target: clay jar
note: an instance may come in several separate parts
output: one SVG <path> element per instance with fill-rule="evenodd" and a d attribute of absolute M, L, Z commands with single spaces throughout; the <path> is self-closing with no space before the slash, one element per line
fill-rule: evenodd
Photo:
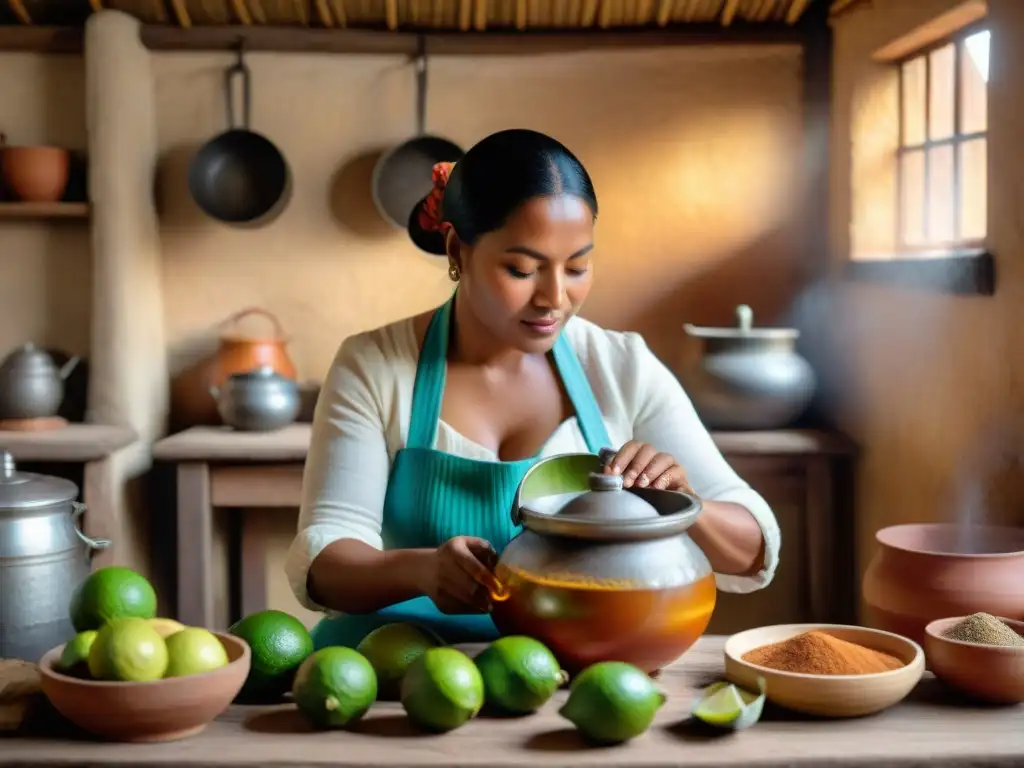
<path fill-rule="evenodd" d="M 8 146 L 4 135 L 0 133 L 0 160 L 3 177 L 7 187 L 22 201 L 36 203 L 50 203 L 60 201 L 65 193 L 69 177 L 70 154 L 66 148 L 50 146 Z"/>
<path fill-rule="evenodd" d="M 863 591 L 869 625 L 902 635 L 923 644 L 925 626 L 932 620 L 981 612 L 1016 620 L 1024 619 L 1024 529 L 946 524 L 909 524 L 883 528 L 876 533 L 879 549 L 864 575 Z"/>

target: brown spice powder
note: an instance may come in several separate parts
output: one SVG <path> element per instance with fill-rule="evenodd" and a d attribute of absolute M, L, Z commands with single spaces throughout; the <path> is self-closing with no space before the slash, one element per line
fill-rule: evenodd
<path fill-rule="evenodd" d="M 822 631 L 811 631 L 786 640 L 753 649 L 741 658 L 749 663 L 781 671 L 821 675 L 853 675 L 879 673 L 900 668 L 905 664 L 892 655 L 836 638 Z"/>

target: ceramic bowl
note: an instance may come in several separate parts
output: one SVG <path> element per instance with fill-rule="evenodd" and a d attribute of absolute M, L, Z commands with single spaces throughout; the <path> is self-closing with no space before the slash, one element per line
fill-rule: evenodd
<path fill-rule="evenodd" d="M 215 633 L 228 654 L 229 664 L 212 672 L 149 682 L 129 683 L 85 680 L 67 676 L 57 669 L 63 645 L 48 651 L 39 662 L 43 692 L 56 710 L 75 725 L 105 740 L 120 742 L 161 742 L 184 738 L 198 733 L 229 706 L 244 684 L 250 668 L 250 649 L 245 641 L 227 634 Z"/>
<path fill-rule="evenodd" d="M 879 630 L 847 625 L 817 624 L 787 624 L 757 628 L 738 633 L 728 639 L 724 648 L 726 677 L 736 684 L 753 691 L 758 690 L 758 677 L 765 678 L 767 700 L 789 710 L 822 717 L 839 718 L 864 716 L 884 710 L 905 698 L 918 683 L 924 671 L 925 654 L 918 644 L 899 635 Z M 891 671 L 861 675 L 818 675 L 778 671 L 749 663 L 741 659 L 745 654 L 758 647 L 782 641 L 809 631 L 821 631 L 840 639 L 893 655 L 903 661 L 905 666 Z"/>
<path fill-rule="evenodd" d="M 935 620 L 926 625 L 924 647 L 929 667 L 936 677 L 951 688 L 978 700 L 995 704 L 1014 704 L 1024 701 L 1024 646 L 1012 647 L 992 646 L 959 641 L 943 637 L 942 633 L 966 617 L 952 617 Z M 1024 635 L 1024 622 L 1000 619 L 1020 635 Z"/>

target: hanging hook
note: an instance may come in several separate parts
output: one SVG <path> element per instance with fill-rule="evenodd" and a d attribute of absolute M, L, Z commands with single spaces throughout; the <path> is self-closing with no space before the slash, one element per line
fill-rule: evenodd
<path fill-rule="evenodd" d="M 234 46 L 236 54 L 236 64 L 239 68 L 243 65 L 243 61 L 246 44 L 246 39 L 244 35 L 240 35 L 236 41 Z"/>

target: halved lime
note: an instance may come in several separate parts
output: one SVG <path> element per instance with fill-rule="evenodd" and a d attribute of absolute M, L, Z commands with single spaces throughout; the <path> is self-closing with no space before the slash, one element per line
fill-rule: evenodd
<path fill-rule="evenodd" d="M 692 715 L 699 720 L 715 727 L 737 730 L 749 727 L 758 721 L 762 713 L 765 700 L 764 685 L 763 679 L 759 679 L 761 693 L 753 693 L 728 682 L 717 682 L 704 689 L 692 708 Z"/>

